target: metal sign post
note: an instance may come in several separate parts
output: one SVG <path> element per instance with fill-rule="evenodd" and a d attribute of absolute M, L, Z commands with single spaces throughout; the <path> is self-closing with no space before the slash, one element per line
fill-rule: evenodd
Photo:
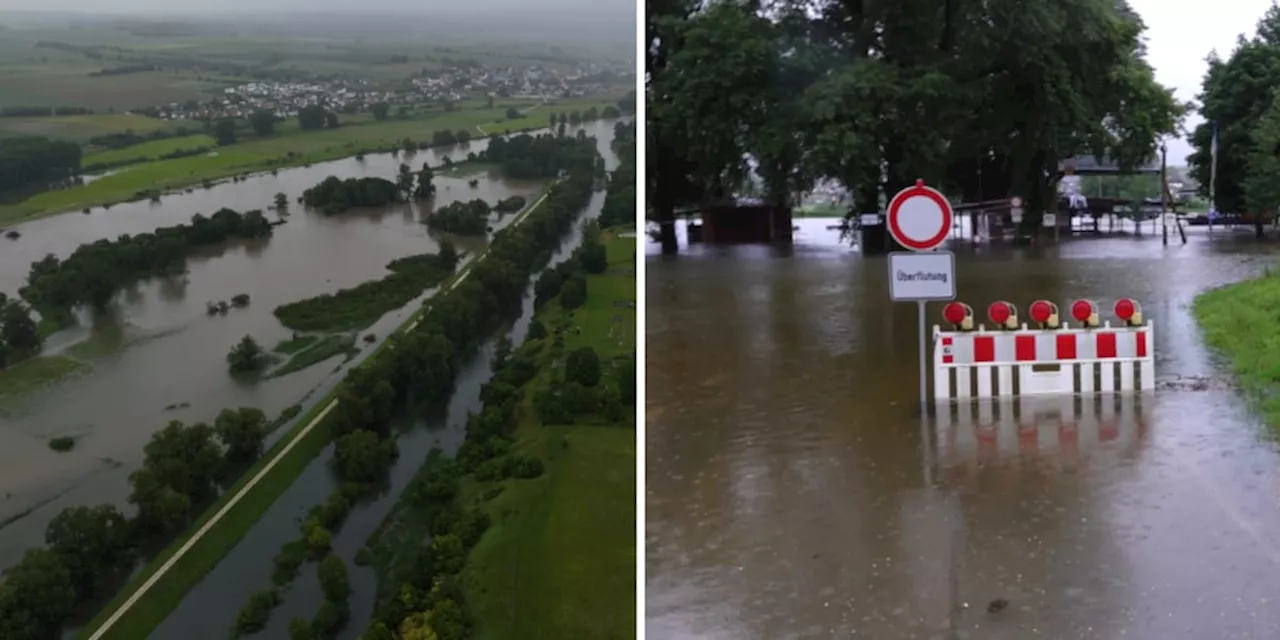
<path fill-rule="evenodd" d="M 928 301 L 953 301 L 956 296 L 954 253 L 948 252 L 895 252 L 889 254 L 889 277 L 890 297 L 893 302 L 913 301 L 917 303 L 918 313 L 919 381 L 919 397 L 922 409 L 928 406 L 928 383 L 926 307 Z"/>
<path fill-rule="evenodd" d="M 892 301 L 916 301 L 918 310 L 919 386 L 919 397 L 922 413 L 927 411 L 927 384 L 926 303 L 931 300 L 952 300 L 956 297 L 954 253 L 933 251 L 945 241 L 952 227 L 954 217 L 951 205 L 941 193 L 917 180 L 915 185 L 901 190 L 890 200 L 886 216 L 886 223 L 890 233 L 899 245 L 911 251 L 889 253 L 889 277 L 890 297 Z"/>

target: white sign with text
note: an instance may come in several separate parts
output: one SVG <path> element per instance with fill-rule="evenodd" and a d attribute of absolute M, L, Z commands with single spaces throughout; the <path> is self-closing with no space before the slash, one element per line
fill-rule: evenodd
<path fill-rule="evenodd" d="M 890 297 L 892 301 L 908 301 L 953 300 L 956 296 L 954 253 L 936 251 L 934 252 L 894 252 L 889 254 L 889 275 Z"/>

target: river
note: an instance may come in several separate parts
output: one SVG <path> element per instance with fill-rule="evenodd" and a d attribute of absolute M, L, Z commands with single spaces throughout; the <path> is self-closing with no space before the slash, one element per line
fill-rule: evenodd
<path fill-rule="evenodd" d="M 36 220 L 16 227 L 22 239 L 0 243 L 0 291 L 14 293 L 22 285 L 31 262 L 49 253 L 64 257 L 82 243 L 188 222 L 196 212 L 208 215 L 222 207 L 269 210 L 277 191 L 289 195 L 291 212 L 270 240 L 228 244 L 191 258 L 185 277 L 144 282 L 118 295 L 111 312 L 84 327 L 63 331 L 49 338 L 46 354 L 87 339 L 102 347 L 91 372 L 15 402 L 7 399 L 0 417 L 0 522 L 11 521 L 0 529 L 0 570 L 11 565 L 29 548 L 42 543 L 47 522 L 67 506 L 113 503 L 130 513 L 128 475 L 141 464 L 145 441 L 170 420 L 211 421 L 224 407 L 255 406 L 273 416 L 302 399 L 307 408 L 342 377 L 334 359 L 290 375 L 253 384 L 239 384 L 226 373 L 225 353 L 246 333 L 268 348 L 291 335 L 271 314 L 275 306 L 385 276 L 385 264 L 394 258 L 437 250 L 438 243 L 419 220 L 427 212 L 415 204 L 326 216 L 294 202 L 301 192 L 329 175 L 394 177 L 402 161 L 415 168 L 485 149 L 487 139 L 460 146 L 422 151 L 409 155 L 373 154 L 301 167 L 164 197 L 159 204 L 139 202 Z M 507 180 L 495 175 L 438 175 L 435 206 L 478 197 L 492 203 L 512 195 L 532 196 L 540 190 L 539 182 Z M 206 301 L 227 300 L 240 292 L 251 295 L 250 305 L 221 316 L 207 316 Z M 413 306 L 387 315 L 367 330 L 380 340 L 412 311 Z M 58 435 L 82 435 L 72 453 L 55 453 L 46 446 L 48 438 Z M 588 125 L 588 133 L 612 137 L 612 121 Z M 484 241 L 457 241 L 460 250 L 481 250 Z M 365 354 L 376 346 L 358 341 Z"/>
<path fill-rule="evenodd" d="M 1192 232 L 1187 245 L 1162 247 L 1158 237 L 1082 240 L 1036 249 L 957 249 L 958 294 L 980 314 L 996 299 L 1010 299 L 1024 311 L 1031 300 L 1093 297 L 1106 309 L 1122 295 L 1138 299 L 1156 328 L 1157 393 L 1124 402 L 1073 407 L 1079 438 L 1064 437 L 1053 408 L 1037 425 L 1038 441 L 1019 438 L 1017 425 L 1001 424 L 997 443 L 975 443 L 971 425 L 945 411 L 921 424 L 917 404 L 915 305 L 889 303 L 885 259 L 862 257 L 825 229 L 828 219 L 799 220 L 795 248 L 693 246 L 666 257 L 650 242 L 646 266 L 646 502 L 646 632 L 657 638 L 1051 638 L 1280 638 L 1280 499 L 1280 455 L 1272 435 L 1223 380 L 1226 370 L 1204 347 L 1187 307 L 1200 290 L 1257 275 L 1274 262 L 1270 248 L 1248 238 Z M 1220 381 L 1192 387 L 1177 380 L 1197 375 Z M 930 324 L 939 323 L 940 305 L 930 305 Z M 1003 611 L 987 612 L 993 600 L 1008 601 Z"/>
<path fill-rule="evenodd" d="M 271 587 L 272 560 L 283 544 L 300 536 L 300 522 L 312 507 L 323 502 L 336 486 L 328 465 L 334 451 L 331 444 L 313 461 L 237 545 L 188 595 L 152 636 L 190 640 L 223 640 L 252 592 Z M 489 364 L 496 338 L 486 341 L 481 350 L 462 367 L 448 406 L 432 417 L 408 411 L 396 419 L 400 455 L 389 471 L 389 489 L 375 499 L 354 507 L 343 526 L 333 535 L 332 550 L 345 561 L 351 579 L 350 620 L 337 638 L 341 640 L 354 640 L 366 629 L 374 611 L 377 581 L 373 568 L 356 566 L 353 557 L 388 514 L 433 447 L 452 455 L 463 441 L 468 413 L 480 411 L 479 389 L 493 375 Z M 295 616 L 311 620 L 323 600 L 314 563 L 307 562 L 283 596 L 283 601 L 272 613 L 267 627 L 253 637 L 288 638 L 288 621 Z M 619 161 L 611 148 L 613 121 L 602 121 L 586 126 L 588 135 L 596 137 L 607 168 L 612 171 Z M 522 314 L 511 330 L 513 342 L 520 344 L 532 316 L 533 288 L 531 283 L 526 292 Z M 552 264 L 567 258 L 581 240 L 576 227 L 552 258 Z M 581 218 L 598 217 L 606 194 L 598 190 Z"/>

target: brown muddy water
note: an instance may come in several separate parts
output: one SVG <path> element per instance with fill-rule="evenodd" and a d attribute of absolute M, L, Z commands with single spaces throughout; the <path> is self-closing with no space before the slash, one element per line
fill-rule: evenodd
<path fill-rule="evenodd" d="M 992 437 L 975 437 L 973 422 L 944 411 L 922 423 L 917 406 L 915 305 L 889 303 L 885 258 L 864 258 L 825 229 L 830 220 L 801 220 L 795 248 L 693 246 L 666 258 L 650 243 L 646 265 L 647 349 L 646 625 L 650 638 L 822 638 L 1139 639 L 1280 638 L 1280 455 L 1273 437 L 1223 380 L 1225 369 L 1205 348 L 1187 308 L 1197 291 L 1249 277 L 1274 264 L 1273 247 L 1219 233 L 1214 240 L 1195 230 L 1187 246 L 1162 247 L 1158 237 L 1084 240 L 1036 250 L 957 250 L 959 297 L 978 310 L 1004 298 L 1024 309 L 1034 299 L 1096 298 L 1106 310 L 1118 296 L 1135 297 L 1156 325 L 1157 392 L 1127 401 L 1039 406 L 1018 424 L 997 423 Z M 1216 378 L 1220 384 L 1178 384 L 1190 376 Z M 1002 611 L 987 612 L 994 600 L 1008 601 Z M 942 305 L 930 305 L 932 325 Z"/>
<path fill-rule="evenodd" d="M 430 208 L 461 199 L 482 198 L 490 202 L 513 195 L 535 195 L 541 184 L 486 175 L 437 176 L 438 196 L 424 207 L 413 204 L 325 217 L 294 202 L 301 192 L 329 175 L 394 177 L 402 161 L 415 168 L 485 148 L 486 140 L 465 145 L 404 155 L 379 154 L 318 164 L 164 197 L 158 205 L 142 202 L 61 215 L 20 225 L 21 241 L 0 243 L 0 290 L 13 294 L 24 282 L 30 263 L 50 252 L 64 258 L 79 244 L 186 222 L 196 213 L 210 214 L 222 207 L 269 211 L 276 192 L 284 192 L 291 199 L 287 224 L 277 227 L 271 240 L 224 246 L 190 259 L 185 277 L 143 283 L 119 295 L 110 313 L 50 338 L 46 354 L 86 341 L 99 347 L 90 373 L 15 402 L 7 400 L 0 422 L 0 523 L 0 570 L 16 561 L 25 549 L 41 543 L 46 523 L 66 506 L 110 502 L 127 508 L 128 474 L 141 463 L 143 446 L 153 432 L 171 420 L 210 421 L 223 407 L 256 406 L 273 415 L 306 397 L 314 402 L 341 377 L 339 357 L 290 375 L 253 384 L 237 383 L 226 374 L 225 352 L 246 333 L 268 348 L 292 334 L 273 318 L 273 307 L 384 276 L 386 263 L 395 258 L 437 250 L 439 244 L 420 221 Z M 251 295 L 251 305 L 223 316 L 207 316 L 206 301 L 227 300 L 240 292 Z M 387 316 L 367 331 L 381 338 L 411 311 L 413 305 Z M 49 438 L 60 435 L 82 436 L 73 452 L 57 454 L 46 447 Z M 461 250 L 482 249 L 483 241 L 457 241 Z M 373 345 L 357 342 L 367 354 Z M 479 178 L 475 189 L 466 183 Z"/>

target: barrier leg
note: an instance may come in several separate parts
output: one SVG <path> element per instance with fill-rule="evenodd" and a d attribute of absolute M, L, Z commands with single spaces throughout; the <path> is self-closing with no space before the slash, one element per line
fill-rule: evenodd
<path fill-rule="evenodd" d="M 1080 392 L 1084 394 L 1092 394 L 1097 392 L 1097 387 L 1095 377 L 1095 363 L 1093 361 L 1081 363 L 1079 367 L 1080 376 Z"/>
<path fill-rule="evenodd" d="M 996 367 L 996 371 L 998 390 L 998 396 L 1001 398 L 1013 397 L 1013 367 L 1006 365 Z"/>
<path fill-rule="evenodd" d="M 976 366 L 977 383 L 977 397 L 980 399 L 989 399 L 992 395 L 992 385 L 991 381 L 992 371 L 992 366 Z"/>
<path fill-rule="evenodd" d="M 956 398 L 962 400 L 969 400 L 973 398 L 972 389 L 972 367 L 968 366 L 959 366 L 954 368 L 956 381 Z"/>
<path fill-rule="evenodd" d="M 1099 381 L 1099 393 L 1112 393 L 1116 390 L 1115 385 L 1115 362 L 1103 361 L 1099 363 L 1100 372 Z"/>
<path fill-rule="evenodd" d="M 1154 340 L 1153 329 L 1149 321 L 1145 332 L 1146 356 L 1141 362 L 1140 369 L 1140 384 L 1143 391 L 1155 390 L 1154 355 L 1154 348 L 1155 344 Z"/>

